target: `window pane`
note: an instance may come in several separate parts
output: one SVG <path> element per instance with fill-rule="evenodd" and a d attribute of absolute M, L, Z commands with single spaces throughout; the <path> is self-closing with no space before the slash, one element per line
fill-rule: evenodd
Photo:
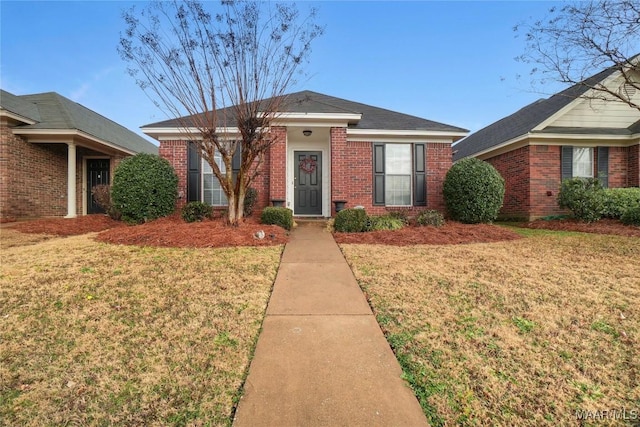
<path fill-rule="evenodd" d="M 411 164 L 411 144 L 386 144 L 386 174 L 411 174 L 412 165 Z"/>
<path fill-rule="evenodd" d="M 593 148 L 575 147 L 573 149 L 573 177 L 593 177 Z"/>
<path fill-rule="evenodd" d="M 222 189 L 218 180 L 213 173 L 211 166 L 203 159 L 202 166 L 202 184 L 203 202 L 213 206 L 225 206 L 228 204 L 227 199 Z M 225 171 L 224 165 L 219 153 L 215 153 L 215 161 L 223 174 Z"/>
<path fill-rule="evenodd" d="M 386 175 L 385 192 L 385 204 L 392 206 L 406 206 L 411 204 L 411 176 Z"/>

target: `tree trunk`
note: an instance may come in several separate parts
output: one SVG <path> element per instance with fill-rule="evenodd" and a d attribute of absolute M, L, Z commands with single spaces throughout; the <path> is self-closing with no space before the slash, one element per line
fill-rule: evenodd
<path fill-rule="evenodd" d="M 244 216 L 244 202 L 245 192 L 243 189 L 239 189 L 239 194 L 230 194 L 228 197 L 228 221 L 230 225 L 234 226 L 238 226 L 242 220 Z"/>

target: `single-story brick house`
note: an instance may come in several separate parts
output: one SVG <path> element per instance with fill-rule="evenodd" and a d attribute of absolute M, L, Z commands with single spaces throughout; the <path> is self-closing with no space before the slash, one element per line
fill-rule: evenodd
<path fill-rule="evenodd" d="M 621 102 L 605 101 L 588 98 L 590 89 L 579 83 L 546 99 L 539 100 L 504 118 L 476 132 L 454 145 L 454 161 L 471 155 L 491 163 L 500 173 L 506 181 L 506 194 L 499 217 L 529 219 L 563 213 L 557 205 L 557 193 L 563 179 L 574 177 L 598 177 L 605 187 L 639 187 L 640 181 L 640 111 Z M 634 103 L 640 103 L 640 92 L 623 82 L 620 72 L 612 68 L 603 71 L 588 79 L 590 83 L 599 82 L 626 92 L 633 97 Z"/>
<path fill-rule="evenodd" d="M 0 89 L 0 221 L 36 217 L 59 216 L 72 217 L 101 211 L 91 196 L 91 187 L 100 184 L 109 184 L 114 168 L 122 158 L 141 152 L 157 154 L 158 148 L 142 137 L 97 113 L 54 92 L 18 96 Z"/>
<path fill-rule="evenodd" d="M 257 210 L 274 203 L 282 203 L 293 210 L 294 215 L 330 217 L 335 213 L 334 201 L 345 200 L 348 207 L 363 206 L 369 213 L 381 214 L 390 209 L 444 209 L 442 193 L 443 180 L 452 163 L 451 144 L 469 133 L 465 129 L 310 91 L 304 91 L 287 95 L 285 104 L 269 131 L 273 142 L 265 158 L 260 175 L 253 185 L 258 192 Z M 145 125 L 141 130 L 160 142 L 160 154 L 171 162 L 179 176 L 180 205 L 190 201 L 202 201 L 213 206 L 225 206 L 226 199 L 209 165 L 202 159 L 195 143 L 190 143 L 181 131 L 178 119 Z"/>

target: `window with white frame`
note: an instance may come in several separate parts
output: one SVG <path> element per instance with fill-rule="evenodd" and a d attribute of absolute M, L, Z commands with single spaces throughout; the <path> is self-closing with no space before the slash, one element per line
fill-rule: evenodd
<path fill-rule="evenodd" d="M 202 188 L 203 196 L 202 198 L 203 202 L 212 206 L 226 206 L 228 203 L 227 199 L 218 179 L 213 173 L 212 168 L 204 158 L 202 160 Z M 226 170 L 219 151 L 214 154 L 214 159 L 220 170 L 224 174 Z"/>
<path fill-rule="evenodd" d="M 573 177 L 594 178 L 593 155 L 593 149 L 588 147 L 573 147 L 572 165 Z"/>
<path fill-rule="evenodd" d="M 411 187 L 412 167 L 411 144 L 385 144 L 385 204 L 388 206 L 411 206 Z"/>

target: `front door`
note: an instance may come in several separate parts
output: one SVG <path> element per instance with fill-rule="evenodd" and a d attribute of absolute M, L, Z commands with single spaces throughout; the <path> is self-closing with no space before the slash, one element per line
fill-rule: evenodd
<path fill-rule="evenodd" d="M 295 161 L 294 194 L 294 214 L 299 215 L 322 215 L 322 156 L 320 151 L 296 151 L 294 154 Z"/>
<path fill-rule="evenodd" d="M 97 185 L 103 184 L 110 185 L 110 159 L 87 159 L 87 214 L 104 213 L 104 210 L 96 202 L 92 194 L 92 189 Z"/>

